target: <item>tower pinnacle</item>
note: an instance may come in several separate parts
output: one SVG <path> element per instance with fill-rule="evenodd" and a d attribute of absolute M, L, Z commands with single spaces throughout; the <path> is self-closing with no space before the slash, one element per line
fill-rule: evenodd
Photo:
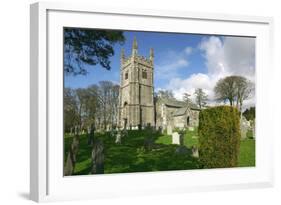
<path fill-rule="evenodd" d="M 150 58 L 149 58 L 152 63 L 154 59 L 154 52 L 153 48 L 150 48 Z"/>
<path fill-rule="evenodd" d="M 136 37 L 134 37 L 134 39 L 132 49 L 132 55 L 134 56 L 138 55 L 137 54 L 138 47 Z"/>

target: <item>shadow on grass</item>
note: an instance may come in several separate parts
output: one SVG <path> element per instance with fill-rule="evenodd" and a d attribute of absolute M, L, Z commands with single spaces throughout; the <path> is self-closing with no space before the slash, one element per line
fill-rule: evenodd
<path fill-rule="evenodd" d="M 196 169 L 200 168 L 197 158 L 193 158 L 190 153 L 182 154 L 176 154 L 176 149 L 180 146 L 178 145 L 155 143 L 162 134 L 148 130 L 144 130 L 142 131 L 128 131 L 128 136 L 123 138 L 122 139 L 122 144 L 115 144 L 115 139 L 110 136 L 109 133 L 101 134 L 96 134 L 96 137 L 102 140 L 104 144 L 105 164 L 104 162 L 105 173 L 119 173 L 138 172 L 157 171 L 180 170 Z M 91 169 L 91 155 L 92 147 L 87 144 L 87 135 L 80 135 L 80 146 L 77 158 L 74 175 L 86 175 L 90 173 Z M 65 140 L 65 152 L 67 152 L 67 146 L 69 146 L 72 140 L 69 136 Z M 145 149 L 145 142 L 148 138 L 151 143 L 150 149 Z"/>

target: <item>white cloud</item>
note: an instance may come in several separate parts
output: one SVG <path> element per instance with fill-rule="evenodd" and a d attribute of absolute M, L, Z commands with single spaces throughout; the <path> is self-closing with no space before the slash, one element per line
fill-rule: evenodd
<path fill-rule="evenodd" d="M 247 78 L 253 82 L 255 82 L 255 38 L 237 37 L 225 37 L 221 38 L 214 36 L 210 36 L 212 37 L 204 38 L 198 46 L 198 48 L 202 53 L 205 60 L 205 64 L 208 70 L 207 74 L 201 73 L 195 73 L 185 79 L 177 77 L 170 78 L 170 80 L 166 88 L 172 90 L 174 93 L 176 98 L 181 99 L 184 93 L 186 92 L 190 94 L 193 94 L 196 88 L 201 88 L 207 93 L 213 105 L 214 96 L 213 89 L 216 83 L 219 79 L 229 75 L 239 75 L 243 76 Z M 253 105 L 255 100 L 255 95 L 250 99 L 245 101 L 245 107 Z M 189 50 L 188 47 L 185 49 Z"/>
<path fill-rule="evenodd" d="M 185 48 L 184 51 L 186 55 L 189 55 L 193 52 L 193 48 L 188 46 L 188 47 Z"/>
<path fill-rule="evenodd" d="M 188 57 L 193 51 L 192 47 L 186 47 L 185 49 L 179 52 L 171 51 L 167 52 L 167 55 L 161 58 L 161 62 L 159 62 L 155 65 L 155 69 L 156 75 L 158 79 L 170 79 L 176 77 L 178 77 L 179 71 L 180 69 L 184 69 L 188 67 L 189 66 L 189 62 Z"/>

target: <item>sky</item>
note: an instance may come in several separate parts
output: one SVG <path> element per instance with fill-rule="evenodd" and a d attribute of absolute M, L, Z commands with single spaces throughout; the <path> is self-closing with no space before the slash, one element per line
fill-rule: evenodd
<path fill-rule="evenodd" d="M 193 94 L 196 88 L 201 88 L 207 93 L 210 103 L 214 102 L 214 96 L 213 89 L 217 81 L 225 76 L 234 75 L 240 75 L 245 77 L 255 83 L 255 38 L 251 37 L 222 36 L 216 35 L 183 34 L 173 33 L 145 32 L 139 32 L 125 31 L 124 35 L 126 39 L 123 45 L 116 44 L 114 47 L 115 54 L 110 58 L 111 62 L 111 69 L 107 70 L 98 65 L 94 66 L 86 66 L 89 73 L 85 76 L 71 76 L 65 75 L 65 87 L 77 88 L 86 87 L 93 84 L 97 84 L 99 81 L 108 80 L 113 82 L 119 85 L 120 63 L 120 54 L 121 48 L 124 48 L 126 57 L 131 55 L 133 39 L 136 37 L 138 44 L 138 54 L 144 56 L 148 57 L 150 48 L 154 48 L 154 83 L 155 91 L 162 90 L 171 90 L 177 99 L 182 99 L 184 93 Z M 252 106 L 256 100 L 254 95 L 244 102 L 245 106 Z"/>

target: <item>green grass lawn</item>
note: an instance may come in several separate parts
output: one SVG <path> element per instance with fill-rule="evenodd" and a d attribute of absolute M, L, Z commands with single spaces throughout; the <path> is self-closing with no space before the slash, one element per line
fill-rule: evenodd
<path fill-rule="evenodd" d="M 255 166 L 255 140 L 251 139 L 244 139 L 246 140 L 242 140 L 240 146 L 239 164 L 239 167 L 246 167 Z"/>
<path fill-rule="evenodd" d="M 115 139 L 111 137 L 108 133 L 102 134 L 95 134 L 95 137 L 100 139 L 104 142 L 105 168 L 105 173 L 118 173 L 135 172 L 177 170 L 198 169 L 201 167 L 198 159 L 193 157 L 189 154 L 182 155 L 174 153 L 178 145 L 172 145 L 172 137 L 168 135 L 156 133 L 154 134 L 144 131 L 139 132 L 137 131 L 129 131 L 129 136 L 122 139 L 122 144 L 115 144 Z M 80 135 L 80 146 L 75 167 L 74 175 L 85 175 L 90 173 L 91 167 L 91 155 L 92 147 L 87 144 L 87 135 Z M 255 140 L 251 139 L 247 139 L 242 141 L 241 141 L 239 161 L 239 166 L 243 167 L 250 166 L 255 166 Z M 197 130 L 192 131 L 187 131 L 184 138 L 184 145 L 189 148 L 194 145 L 198 147 L 198 139 Z M 148 135 L 155 143 L 155 144 L 152 150 L 144 150 L 144 140 Z M 65 159 L 72 141 L 72 137 L 66 134 L 64 138 Z"/>

